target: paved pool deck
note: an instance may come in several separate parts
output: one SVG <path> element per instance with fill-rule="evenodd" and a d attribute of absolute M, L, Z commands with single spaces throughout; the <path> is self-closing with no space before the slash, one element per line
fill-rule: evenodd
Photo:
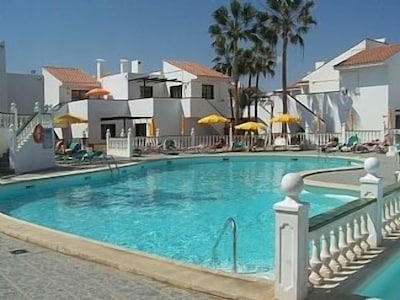
<path fill-rule="evenodd" d="M 176 287 L 127 272 L 120 271 L 114 268 L 70 256 L 0 233 L 0 299 L 183 299 L 223 299 L 214 296 Z M 320 173 L 309 176 L 306 179 L 324 186 L 333 183 L 339 185 L 357 187 L 359 178 L 365 175 L 365 171 L 361 169 L 336 172 Z M 379 158 L 381 165 L 379 175 L 383 177 L 386 185 L 394 183 L 394 172 L 400 168 L 393 157 L 387 157 L 381 154 L 372 154 L 334 153 L 327 156 L 346 156 L 364 159 L 368 157 L 375 156 Z M 10 182 L 69 172 L 79 172 L 93 166 L 81 165 L 79 166 L 60 166 L 52 170 L 17 176 L 8 176 L 0 177 L 0 182 Z M 310 295 L 310 299 L 363 299 L 347 294 L 344 289 L 319 290 Z M 282 152 L 283 155 L 316 155 L 317 152 Z M 149 155 L 135 160 L 165 158 L 170 157 L 165 155 Z M 389 249 L 400 245 L 394 242 L 386 242 L 385 247 Z M 262 155 L 265 153 L 252 153 L 252 155 Z M 327 155 L 323 154 L 319 158 L 324 159 Z M 272 299 L 269 295 L 262 299 Z M 12 254 L 21 252 L 25 249 L 26 253 Z M 382 256 L 381 264 L 386 256 Z M 373 268 L 373 264 L 368 268 Z"/>

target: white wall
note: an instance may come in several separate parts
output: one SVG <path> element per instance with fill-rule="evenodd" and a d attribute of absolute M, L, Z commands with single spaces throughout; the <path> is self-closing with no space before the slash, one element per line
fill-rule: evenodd
<path fill-rule="evenodd" d="M 348 93 L 347 95 L 351 100 L 352 107 L 355 112 L 355 129 L 362 130 L 379 130 L 382 128 L 383 116 L 387 114 L 388 106 L 388 71 L 387 66 L 376 66 L 374 67 L 367 67 L 348 70 L 341 70 L 340 72 L 342 84 L 346 87 Z"/>
<path fill-rule="evenodd" d="M 60 103 L 60 88 L 62 84 L 61 82 L 52 75 L 44 68 L 42 68 L 42 73 L 44 80 L 44 104 L 46 105 L 50 105 L 54 106 Z"/>
<path fill-rule="evenodd" d="M 354 46 L 330 60 L 309 74 L 302 78 L 302 80 L 309 80 L 309 93 L 319 93 L 324 92 L 339 91 L 340 86 L 339 79 L 339 71 L 334 69 L 333 66 L 343 61 L 361 51 L 373 47 L 382 46 L 382 43 L 371 40 L 363 40 L 363 41 Z"/>
<path fill-rule="evenodd" d="M 20 74 L 7 73 L 8 91 L 8 97 L 9 101 L 8 106 L 13 102 L 17 105 L 18 112 L 22 114 L 32 114 L 33 112 L 35 102 L 39 102 L 41 108 L 44 104 L 44 80 L 42 75 Z"/>
<path fill-rule="evenodd" d="M 340 92 L 332 92 L 328 93 L 304 94 L 296 95 L 296 99 L 315 113 L 318 113 L 325 122 L 325 128 L 326 132 L 341 132 L 341 123 L 347 122 L 349 109 L 352 107 L 352 99 L 349 97 L 344 95 Z M 304 110 L 300 115 L 302 119 L 303 127 L 307 125 L 312 132 L 316 129 L 315 115 L 307 114 Z"/>
<path fill-rule="evenodd" d="M 47 149 L 43 149 L 43 143 L 36 143 L 33 139 L 32 135 L 19 150 L 16 154 L 15 158 L 10 151 L 10 167 L 14 166 L 13 167 L 16 174 L 23 173 L 33 171 L 42 170 L 50 168 L 55 167 L 54 151 L 54 147 Z"/>
<path fill-rule="evenodd" d="M 118 99 L 125 100 L 129 99 L 128 86 L 128 73 L 119 73 L 117 74 L 111 75 L 101 78 L 102 87 L 110 92 L 110 93 L 113 98 L 114 99 Z"/>
<path fill-rule="evenodd" d="M 72 138 L 81 138 L 85 129 L 88 139 L 87 144 L 101 144 L 106 142 L 101 139 L 101 124 L 116 124 L 116 132 L 118 135 L 123 127 L 123 120 L 104 121 L 100 121 L 101 118 L 106 117 L 129 116 L 127 101 L 102 100 L 98 99 L 93 99 L 89 100 L 81 100 L 68 103 L 68 111 L 72 114 L 88 120 L 88 123 L 76 124 L 71 124 Z M 128 120 L 126 122 L 129 126 Z"/>
<path fill-rule="evenodd" d="M 6 66 L 5 45 L 4 41 L 0 41 L 0 112 L 8 112 L 9 108 L 8 100 L 7 95 L 7 87 Z"/>
<path fill-rule="evenodd" d="M 387 61 L 388 67 L 388 72 L 389 92 L 388 90 L 389 96 L 389 100 L 388 104 L 390 108 L 396 109 L 400 109 L 400 86 L 399 82 L 400 76 L 400 55 L 396 54 Z"/>
<path fill-rule="evenodd" d="M 181 135 L 181 121 L 183 115 L 181 105 L 179 99 L 167 98 L 163 99 L 154 99 L 154 106 L 155 124 L 156 128 L 160 128 L 161 135 Z"/>
<path fill-rule="evenodd" d="M 169 90 L 170 86 L 181 85 L 183 85 L 182 90 L 182 96 L 183 98 L 188 97 L 194 97 L 191 88 L 191 84 L 190 84 L 192 80 L 196 79 L 196 76 L 184 71 L 177 67 L 165 61 L 163 61 L 163 73 L 166 78 L 171 79 L 176 79 L 181 82 L 167 82 L 167 90 L 169 94 Z"/>

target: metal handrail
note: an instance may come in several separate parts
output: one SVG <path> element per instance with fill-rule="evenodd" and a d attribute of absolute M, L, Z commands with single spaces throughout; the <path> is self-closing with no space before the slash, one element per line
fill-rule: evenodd
<path fill-rule="evenodd" d="M 118 172 L 119 175 L 119 171 L 120 171 L 117 163 L 114 157 L 115 156 L 110 155 L 106 155 L 104 156 L 103 157 L 104 161 L 106 162 L 108 166 L 111 173 L 113 173 L 113 170 L 111 164 L 108 160 L 109 159 L 111 159 L 115 166 L 115 168 Z"/>
<path fill-rule="evenodd" d="M 223 236 L 223 235 L 228 227 L 230 225 L 232 229 L 232 252 L 233 266 L 233 270 L 236 274 L 237 270 L 237 228 L 236 221 L 231 217 L 229 217 L 225 222 L 223 227 L 217 239 L 217 240 L 212 249 L 213 257 L 215 260 L 216 256 L 216 250 Z"/>

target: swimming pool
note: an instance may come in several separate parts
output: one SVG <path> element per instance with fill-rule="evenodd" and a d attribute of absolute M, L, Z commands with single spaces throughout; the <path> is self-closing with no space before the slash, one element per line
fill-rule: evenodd
<path fill-rule="evenodd" d="M 375 272 L 360 286 L 355 290 L 354 294 L 370 298 L 371 299 L 394 300 L 400 300 L 400 286 L 396 284 L 397 281 L 400 276 L 400 253 L 397 253 Z"/>
<path fill-rule="evenodd" d="M 48 182 L 39 188 L 34 185 L 27 185 L 25 189 L 8 189 L 2 193 L 0 204 L 1 211 L 14 217 L 59 230 L 125 247 L 195 264 L 230 271 L 232 267 L 231 248 L 231 236 L 228 230 L 224 235 L 215 254 L 212 249 L 226 219 L 232 216 L 236 221 L 238 228 L 238 268 L 240 272 L 249 273 L 268 274 L 273 267 L 274 259 L 274 213 L 272 204 L 283 199 L 280 189 L 280 181 L 283 175 L 289 172 L 314 169 L 349 166 L 349 161 L 340 159 L 322 159 L 307 157 L 296 158 L 272 156 L 258 157 L 247 157 L 175 159 L 146 163 L 124 169 L 119 176 L 104 172 L 103 177 L 97 180 L 90 180 L 91 176 L 86 175 L 78 180 L 71 178 L 73 185 Z M 355 198 L 355 196 L 333 190 L 310 188 L 303 191 L 302 200 L 311 202 L 311 216 L 335 207 Z"/>

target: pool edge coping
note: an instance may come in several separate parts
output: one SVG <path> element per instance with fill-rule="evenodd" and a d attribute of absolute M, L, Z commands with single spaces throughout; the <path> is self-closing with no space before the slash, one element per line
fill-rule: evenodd
<path fill-rule="evenodd" d="M 119 270 L 143 276 L 178 287 L 184 288 L 220 297 L 232 299 L 272 299 L 274 295 L 274 282 L 271 280 L 214 270 L 163 258 L 143 252 L 127 249 L 102 242 L 55 230 L 14 218 L 0 213 L 0 231 L 9 236 L 53 250 L 57 252 L 115 268 Z"/>
<path fill-rule="evenodd" d="M 185 288 L 215 296 L 233 299 L 274 299 L 274 281 L 266 279 L 234 274 L 200 267 L 171 260 L 151 255 L 144 252 L 135 251 L 56 230 L 31 223 L 0 213 L 0 231 L 5 234 L 64 254 L 116 268 L 122 271 L 144 276 L 179 287 Z M 363 166 L 353 166 L 351 167 L 313 170 L 298 172 L 304 179 L 306 185 L 315 186 L 321 186 L 349 190 L 353 190 L 357 186 L 322 182 L 304 178 L 312 175 L 329 172 L 361 169 Z M 33 178 L 24 178 L 11 182 L 1 182 L 0 186 L 17 183 L 87 173 L 105 171 L 106 166 L 93 169 L 82 169 L 64 172 L 43 175 Z M 185 157 L 161 157 L 126 163 L 120 166 L 128 167 L 148 161 L 165 160 L 184 158 Z M 336 156 L 331 158 L 349 159 L 362 162 L 364 159 L 357 157 Z M 318 157 L 317 155 L 294 155 L 289 156 Z M 273 153 L 263 153 L 263 155 L 269 156 Z M 222 153 L 217 156 L 225 156 L 227 153 Z M 208 157 L 208 155 L 199 155 L 198 157 Z M 286 156 L 281 154 L 274 153 L 273 155 Z"/>

